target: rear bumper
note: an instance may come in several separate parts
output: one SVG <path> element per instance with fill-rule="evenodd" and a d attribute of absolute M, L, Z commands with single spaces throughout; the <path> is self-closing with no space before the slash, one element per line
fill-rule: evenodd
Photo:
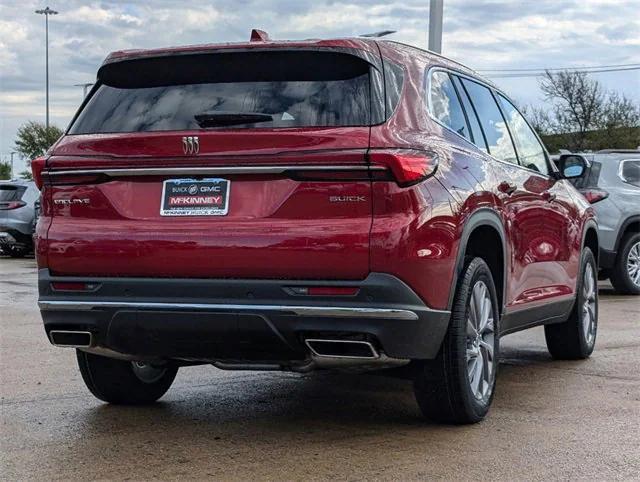
<path fill-rule="evenodd" d="M 368 340 L 390 358 L 423 359 L 436 357 L 448 325 L 450 312 L 429 309 L 405 283 L 390 275 L 373 273 L 361 282 L 324 281 L 181 279 L 54 277 L 45 269 L 39 272 L 39 303 L 47 335 L 52 330 L 80 330 L 92 332 L 92 346 L 139 358 L 154 357 L 204 361 L 217 360 L 271 361 L 280 360 L 304 360 L 310 353 L 303 339 L 317 337 Z M 308 286 L 358 286 L 358 295 L 332 297 L 299 295 L 289 288 Z M 53 290 L 51 284 L 56 281 L 89 283 L 93 286 L 91 291 L 78 292 Z"/>

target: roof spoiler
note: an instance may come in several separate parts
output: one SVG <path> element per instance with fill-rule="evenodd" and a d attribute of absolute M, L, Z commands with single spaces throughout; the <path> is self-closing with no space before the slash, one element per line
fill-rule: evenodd
<path fill-rule="evenodd" d="M 250 42 L 266 42 L 271 40 L 268 33 L 262 30 L 258 29 L 252 29 L 250 37 Z"/>

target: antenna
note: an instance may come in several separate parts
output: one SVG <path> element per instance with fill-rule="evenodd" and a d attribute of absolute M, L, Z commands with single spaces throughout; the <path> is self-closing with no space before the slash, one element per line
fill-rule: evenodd
<path fill-rule="evenodd" d="M 380 31 L 371 33 L 369 33 L 358 35 L 361 37 L 365 37 L 378 38 L 386 36 L 398 32 L 394 30 L 382 30 L 384 31 Z"/>

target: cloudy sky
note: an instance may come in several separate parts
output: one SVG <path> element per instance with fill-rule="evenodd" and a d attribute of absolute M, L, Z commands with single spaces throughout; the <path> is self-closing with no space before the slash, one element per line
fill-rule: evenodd
<path fill-rule="evenodd" d="M 320 38 L 355 35 L 386 29 L 398 30 L 390 38 L 423 47 L 427 44 L 429 0 L 215 0 L 207 1 L 172 0 L 115 1 L 48 0 L 50 7 L 61 12 L 50 19 L 50 109 L 52 123 L 65 128 L 82 99 L 82 88 L 73 85 L 94 80 L 96 70 L 106 55 L 113 50 L 214 42 L 247 40 L 251 28 L 262 28 L 278 39 Z M 477 70 L 576 67 L 640 63 L 640 0 L 557 0 L 497 1 L 444 0 L 443 53 Z M 0 0 L 0 159 L 7 160 L 19 125 L 30 119 L 44 121 L 44 17 L 33 12 L 46 5 L 25 0 Z M 493 79 L 521 104 L 539 104 L 543 102 L 535 77 Z M 609 89 L 617 89 L 640 102 L 640 71 L 597 73 L 597 78 Z"/>

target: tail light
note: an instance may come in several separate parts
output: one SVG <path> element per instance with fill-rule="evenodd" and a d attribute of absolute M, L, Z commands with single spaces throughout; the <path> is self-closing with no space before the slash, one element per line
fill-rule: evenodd
<path fill-rule="evenodd" d="M 22 201 L 9 201 L 7 202 L 0 202 L 0 210 L 9 210 L 16 209 L 22 207 L 26 205 L 26 203 Z"/>
<path fill-rule="evenodd" d="M 39 157 L 31 160 L 31 167 L 33 179 L 38 189 L 42 189 L 43 182 L 42 177 L 42 172 L 45 166 L 46 162 L 46 157 Z"/>
<path fill-rule="evenodd" d="M 393 178 L 399 186 L 406 187 L 418 184 L 434 174 L 435 174 L 438 164 L 437 156 L 433 153 L 418 150 L 408 149 L 385 149 L 375 150 L 370 150 L 369 157 L 370 161 L 373 166 L 381 166 L 385 167 L 390 171 Z M 380 175 L 373 170 L 374 180 L 383 180 L 385 175 Z"/>
<path fill-rule="evenodd" d="M 587 190 L 582 190 L 580 191 L 590 204 L 593 204 L 605 199 L 609 196 L 609 192 L 599 189 L 589 189 Z"/>

